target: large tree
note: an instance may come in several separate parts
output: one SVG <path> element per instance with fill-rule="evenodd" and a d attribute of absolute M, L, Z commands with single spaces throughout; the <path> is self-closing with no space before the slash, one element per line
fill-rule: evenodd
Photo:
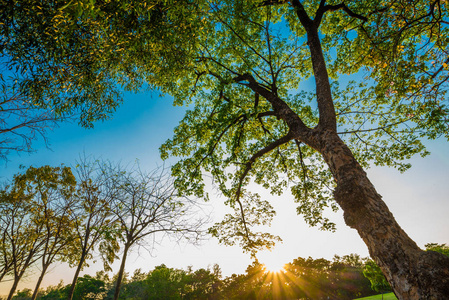
<path fill-rule="evenodd" d="M 212 232 L 228 243 L 238 238 L 245 246 L 256 247 L 265 245 L 247 225 L 272 210 L 268 204 L 255 210 L 250 207 L 257 197 L 247 192 L 246 187 L 252 180 L 270 189 L 274 193 L 281 193 L 288 185 L 299 205 L 298 210 L 310 224 L 332 229 L 333 225 L 322 213 L 327 206 L 336 209 L 334 199 L 343 211 L 346 224 L 357 231 L 368 247 L 371 256 L 380 266 L 398 297 L 402 299 L 443 299 L 449 292 L 449 261 L 441 255 L 422 251 L 400 227 L 363 170 L 369 164 L 396 166 L 402 171 L 409 166 L 401 161 L 416 153 L 427 154 L 419 138 L 447 135 L 446 81 L 447 73 L 446 33 L 445 20 L 447 13 L 445 4 L 440 2 L 360 1 L 348 4 L 322 1 L 230 1 L 208 3 L 206 21 L 198 43 L 190 76 L 178 81 L 177 99 L 185 101 L 195 100 L 195 107 L 189 112 L 176 130 L 174 138 L 163 145 L 162 155 L 186 156 L 172 169 L 185 190 L 202 194 L 203 172 L 211 173 L 232 206 L 242 214 L 237 218 L 230 217 Z M 308 88 L 300 84 L 312 76 L 316 85 Z M 236 226 L 228 221 L 241 220 L 241 226 Z M 248 217 L 247 213 L 256 211 L 259 215 Z"/>
<path fill-rule="evenodd" d="M 400 227 L 363 170 L 371 164 L 394 166 L 404 171 L 409 165 L 402 161 L 416 154 L 427 155 L 421 139 L 448 136 L 447 81 L 448 74 L 447 3 L 439 0 L 383 0 L 346 2 L 321 0 L 185 1 L 56 1 L 8 1 L 2 28 L 4 54 L 23 70 L 29 70 L 22 83 L 23 91 L 42 107 L 54 106 L 60 113 L 80 111 L 82 124 L 89 126 L 93 120 L 105 118 L 116 106 L 118 87 L 135 89 L 144 84 L 174 95 L 176 104 L 195 103 L 176 130 L 175 137 L 161 147 L 162 157 L 179 156 L 183 158 L 173 169 L 179 191 L 204 196 L 204 176 L 211 175 L 238 215 L 228 215 L 223 223 L 211 230 L 225 243 L 239 242 L 249 251 L 273 244 L 269 235 L 253 232 L 251 226 L 269 221 L 273 213 L 269 203 L 248 192 L 248 184 L 254 181 L 280 195 L 288 185 L 299 205 L 298 210 L 311 225 L 333 230 L 334 224 L 323 215 L 323 210 L 342 208 L 347 226 L 356 229 L 399 298 L 442 299 L 449 293 L 449 260 L 439 253 L 422 251 Z"/>

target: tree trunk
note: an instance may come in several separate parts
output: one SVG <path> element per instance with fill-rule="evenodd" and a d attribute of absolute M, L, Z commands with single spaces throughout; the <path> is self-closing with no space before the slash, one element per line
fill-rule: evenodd
<path fill-rule="evenodd" d="M 40 286 L 48 268 L 50 264 L 46 264 L 44 265 L 35 287 L 33 294 L 31 298 L 31 300 L 35 300 L 37 296 L 38 290 Z"/>
<path fill-rule="evenodd" d="M 7 298 L 7 300 L 11 300 L 14 295 L 15 292 L 17 288 L 19 282 L 23 274 L 22 274 L 19 276 L 14 278 L 13 284 L 10 290 L 9 294 Z"/>
<path fill-rule="evenodd" d="M 80 260 L 76 269 L 72 282 L 67 298 L 68 300 L 72 300 L 74 292 L 76 285 L 76 283 L 85 260 L 86 255 L 86 251 L 82 251 L 84 252 L 81 254 Z"/>
<path fill-rule="evenodd" d="M 4 277 L 7 273 L 7 269 L 5 269 L 5 271 L 0 274 L 0 283 L 2 281 Z"/>
<path fill-rule="evenodd" d="M 121 284 L 123 277 L 126 260 L 128 251 L 130 246 L 129 245 L 125 245 L 122 259 L 121 264 L 118 275 L 117 279 L 116 288 L 115 286 L 114 300 L 118 300 L 120 291 Z"/>
<path fill-rule="evenodd" d="M 449 299 L 449 258 L 437 252 L 421 250 L 408 236 L 398 224 L 386 205 L 349 149 L 335 132 L 325 131 L 320 134 L 320 151 L 334 176 L 337 186 L 334 192 L 334 196 L 344 213 L 345 224 L 356 229 L 368 248 L 371 256 L 382 270 L 396 295 L 400 299 Z"/>

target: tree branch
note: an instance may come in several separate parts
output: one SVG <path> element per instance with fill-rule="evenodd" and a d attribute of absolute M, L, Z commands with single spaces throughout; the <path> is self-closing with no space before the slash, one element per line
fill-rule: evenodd
<path fill-rule="evenodd" d="M 361 20 L 365 22 L 369 20 L 366 17 L 361 15 L 354 12 L 343 3 L 336 5 L 324 5 L 325 1 L 321 1 L 319 9 L 317 11 L 314 21 L 317 27 L 318 27 L 321 22 L 323 16 L 325 12 L 330 11 L 336 11 L 341 9 L 345 12 L 350 16 Z"/>
<path fill-rule="evenodd" d="M 303 185 L 305 193 L 305 198 L 307 201 L 308 197 L 308 190 L 306 182 L 308 178 L 307 171 L 307 169 L 304 162 L 301 147 L 301 142 L 296 139 L 295 138 L 295 142 L 299 152 L 301 166 L 303 171 Z"/>
<path fill-rule="evenodd" d="M 306 133 L 310 131 L 310 128 L 307 127 L 296 113 L 288 106 L 286 102 L 279 98 L 276 94 L 259 84 L 254 78 L 251 74 L 245 73 L 234 78 L 234 82 L 248 81 L 247 86 L 257 93 L 264 97 L 271 104 L 273 108 L 274 114 L 276 117 L 285 121 L 292 132 L 298 137 L 305 138 Z"/>
<path fill-rule="evenodd" d="M 241 211 L 242 219 L 244 226 L 247 238 L 249 239 L 249 232 L 247 228 L 244 213 L 243 205 L 240 200 L 241 192 L 242 185 L 244 180 L 251 169 L 254 162 L 259 158 L 264 155 L 283 144 L 288 142 L 293 139 L 294 139 L 294 135 L 290 132 L 284 136 L 270 144 L 265 147 L 254 154 L 245 165 L 245 169 L 239 179 L 236 194 L 236 198 L 235 200 L 239 205 Z"/>
<path fill-rule="evenodd" d="M 257 5 L 259 7 L 269 6 L 276 5 L 280 5 L 288 3 L 288 1 L 286 0 L 268 0 L 264 1 Z"/>
<path fill-rule="evenodd" d="M 291 3 L 292 5 L 295 9 L 295 11 L 301 23 L 307 31 L 307 28 L 314 24 L 313 20 L 309 17 L 303 6 L 299 0 L 292 0 Z"/>
<path fill-rule="evenodd" d="M 319 120 L 318 127 L 321 129 L 330 130 L 336 133 L 336 117 L 328 75 L 325 61 L 318 32 L 318 24 L 311 20 L 300 1 L 298 0 L 293 0 L 291 4 L 295 7 L 296 13 L 300 21 L 307 33 L 307 43 L 310 50 L 314 76 L 315 78 L 317 101 L 319 112 Z M 323 2 L 319 5 L 324 9 Z"/>

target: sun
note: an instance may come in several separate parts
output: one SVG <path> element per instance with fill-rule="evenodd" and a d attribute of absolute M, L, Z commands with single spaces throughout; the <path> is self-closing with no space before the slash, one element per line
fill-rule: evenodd
<path fill-rule="evenodd" d="M 273 258 L 266 260 L 264 260 L 263 264 L 264 264 L 268 272 L 277 273 L 282 272 L 284 269 L 285 264 L 286 263 L 282 262 L 274 257 Z"/>
<path fill-rule="evenodd" d="M 275 273 L 279 273 L 285 271 L 284 267 L 285 267 L 286 263 L 285 256 L 281 250 L 280 252 L 278 248 L 277 250 L 267 251 L 265 251 L 258 253 L 258 258 L 260 262 L 261 263 L 265 266 L 266 272 Z"/>

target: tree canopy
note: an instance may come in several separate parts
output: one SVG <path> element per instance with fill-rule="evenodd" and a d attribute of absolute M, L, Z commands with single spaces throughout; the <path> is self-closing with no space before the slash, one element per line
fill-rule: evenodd
<path fill-rule="evenodd" d="M 411 166 L 405 160 L 416 154 L 428 155 L 422 142 L 426 138 L 449 137 L 447 97 L 448 59 L 448 12 L 446 1 L 400 0 L 353 1 L 349 3 L 323 0 L 171 1 L 25 1 L 4 3 L 1 28 L 2 42 L 0 52 L 7 66 L 18 68 L 21 91 L 40 107 L 53 107 L 58 115 L 79 112 L 81 125 L 92 126 L 92 121 L 105 119 L 120 102 L 120 91 L 153 88 L 174 96 L 176 105 L 193 105 L 175 131 L 174 137 L 161 146 L 162 157 L 176 156 L 182 158 L 172 169 L 178 191 L 187 195 L 206 196 L 204 178 L 210 175 L 235 212 L 210 231 L 226 244 L 240 243 L 248 252 L 271 246 L 277 238 L 252 228 L 269 222 L 274 213 L 269 203 L 250 191 L 248 185 L 254 182 L 280 195 L 289 187 L 298 205 L 297 210 L 310 225 L 332 230 L 336 227 L 323 213 L 326 209 L 335 210 L 342 208 L 347 225 L 356 229 L 399 297 L 438 297 L 447 291 L 449 261 L 444 256 L 420 250 L 399 226 L 362 168 L 372 164 L 397 167 L 402 172 Z M 402 253 L 402 260 L 392 259 L 390 252 Z M 404 279 L 414 288 L 406 290 Z M 436 271 L 429 274 L 428 262 Z M 436 278 L 439 288 L 431 287 Z"/>
<path fill-rule="evenodd" d="M 411 4 L 400 1 L 360 1 L 348 5 L 323 1 L 219 1 L 198 1 L 193 4 L 186 1 L 107 1 L 95 3 L 88 1 L 20 1 L 4 7 L 1 33 L 4 38 L 1 51 L 6 66 L 18 69 L 21 91 L 38 105 L 52 108 L 60 115 L 79 112 L 81 125 L 93 127 L 93 121 L 105 119 L 121 101 L 120 93 L 123 89 L 134 90 L 144 86 L 172 94 L 176 104 L 195 104 L 175 131 L 175 136 L 161 147 L 162 157 L 170 155 L 187 157 L 174 167 L 174 174 L 179 176 L 178 185 L 186 191 L 203 195 L 203 172 L 211 173 L 225 196 L 238 195 L 256 199 L 243 188 L 250 179 L 279 195 L 289 186 L 298 204 L 298 213 L 303 214 L 308 223 L 326 229 L 334 229 L 334 224 L 321 214 L 324 208 L 338 209 L 332 199 L 333 179 L 321 155 L 301 139 L 293 138 L 288 121 L 280 116 L 269 96 L 274 94 L 299 117 L 305 127 L 311 129 L 330 120 L 320 112 L 316 91 L 310 80 L 314 73 L 305 25 L 309 21 L 319 28 L 321 47 L 330 81 L 333 104 L 338 132 L 362 165 L 389 165 L 404 170 L 410 166 L 403 160 L 417 153 L 428 154 L 421 142 L 422 138 L 448 137 L 447 122 L 447 102 L 446 3 L 438 1 L 415 1 Z M 230 196 L 230 205 L 241 200 Z M 299 20 L 300 10 L 308 17 Z M 263 214 L 271 209 L 266 202 Z"/>

